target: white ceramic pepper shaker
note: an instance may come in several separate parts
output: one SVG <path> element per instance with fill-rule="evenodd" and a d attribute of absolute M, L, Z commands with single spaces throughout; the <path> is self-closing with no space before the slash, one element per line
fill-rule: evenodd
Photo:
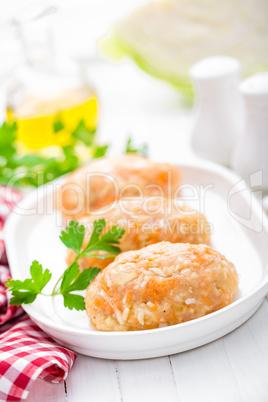
<path fill-rule="evenodd" d="M 245 114 L 246 114 L 244 127 L 239 140 L 232 157 L 232 166 L 237 173 L 242 177 L 246 177 L 261 170 L 262 172 L 263 189 L 268 191 L 268 72 L 256 74 L 246 79 L 241 83 L 240 88 L 245 107 Z"/>
<path fill-rule="evenodd" d="M 205 59 L 193 65 L 190 71 L 190 76 L 193 82 L 196 94 L 196 117 L 192 135 L 192 145 L 194 150 L 198 156 L 226 165 L 230 165 L 232 152 L 242 126 L 243 118 L 243 110 L 241 104 L 241 97 L 239 93 L 240 65 L 237 60 L 229 57 L 220 56 Z"/>

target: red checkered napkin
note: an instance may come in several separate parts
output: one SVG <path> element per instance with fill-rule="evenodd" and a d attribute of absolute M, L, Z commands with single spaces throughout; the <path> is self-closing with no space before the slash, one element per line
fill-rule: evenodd
<path fill-rule="evenodd" d="M 54 383 L 59 383 L 65 379 L 76 358 L 76 354 L 69 350 L 58 345 L 27 316 L 21 307 L 9 305 L 8 293 L 6 293 L 4 285 L 7 279 L 11 277 L 7 264 L 7 260 L 3 240 L 0 240 L 0 401 L 19 401 L 27 398 L 31 387 L 34 381 L 39 377 L 47 381 Z M 13 209 L 15 204 L 21 197 L 17 190 L 13 191 L 10 187 L 0 186 L 0 236 L 8 212 Z"/>
<path fill-rule="evenodd" d="M 8 300 L 8 296 L 9 296 L 6 292 L 6 288 L 4 285 L 7 280 L 7 279 L 11 278 L 10 272 L 7 266 L 1 265 L 0 266 L 0 333 L 4 331 L 5 326 L 1 326 L 11 319 L 13 319 L 22 315 L 24 311 L 23 310 L 20 306 L 13 306 L 9 305 Z M 0 261 L 2 261 L 3 255 L 2 253 L 1 255 L 1 244 L 4 245 L 3 241 L 0 240 Z"/>
<path fill-rule="evenodd" d="M 0 401 L 19 401 L 27 398 L 32 384 L 39 377 L 47 381 L 54 383 L 58 383 L 65 379 L 76 358 L 76 354 L 69 350 L 58 345 L 44 332 L 39 327 L 33 323 L 31 319 L 24 315 L 20 322 L 11 327 L 8 331 L 4 332 L 0 337 Z"/>

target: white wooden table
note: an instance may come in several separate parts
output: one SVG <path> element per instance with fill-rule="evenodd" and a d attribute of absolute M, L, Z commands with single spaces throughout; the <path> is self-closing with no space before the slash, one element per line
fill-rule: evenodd
<path fill-rule="evenodd" d="M 39 380 L 35 383 L 27 402 L 88 402 L 144 402 L 211 402 L 268 402 L 268 303 L 266 299 L 261 307 L 251 319 L 232 333 L 214 342 L 199 348 L 176 355 L 148 360 L 126 361 L 103 360 L 79 355 L 65 383 L 60 385 L 52 385 Z M 194 158 L 190 148 L 190 132 L 193 119 L 190 112 L 179 110 L 177 103 L 177 95 L 165 85 L 156 82 L 127 64 L 119 67 L 107 66 L 98 63 L 91 71 L 91 75 L 96 85 L 102 101 L 100 135 L 104 141 L 112 142 L 113 153 L 120 152 L 124 146 L 126 138 L 131 133 L 137 143 L 144 141 L 148 142 L 151 157 L 179 163 Z"/>
<path fill-rule="evenodd" d="M 233 332 L 218 340 L 199 348 L 172 356 L 146 360 L 128 361 L 115 361 L 98 359 L 79 355 L 69 375 L 65 384 L 57 385 L 48 384 L 41 380 L 37 380 L 33 387 L 27 402 L 92 402 L 188 402 L 266 402 L 268 397 L 268 303 L 266 299 L 261 307 L 250 320 Z"/>

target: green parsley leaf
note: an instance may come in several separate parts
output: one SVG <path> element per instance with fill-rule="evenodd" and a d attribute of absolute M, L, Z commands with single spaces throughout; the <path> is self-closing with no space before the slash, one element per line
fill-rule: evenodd
<path fill-rule="evenodd" d="M 38 294 L 41 294 L 41 292 L 51 278 L 52 275 L 47 268 L 43 271 L 43 266 L 36 261 L 33 262 L 30 268 L 31 278 L 23 281 L 17 280 L 10 280 L 10 279 L 6 282 L 5 286 L 9 288 L 12 294 L 12 298 L 10 300 L 10 304 L 15 305 L 19 305 L 23 303 L 27 304 L 33 302 Z"/>
<path fill-rule="evenodd" d="M 60 120 L 56 120 L 53 125 L 54 134 L 55 133 L 56 133 L 64 129 L 64 125 L 62 121 L 59 119 Z"/>
<path fill-rule="evenodd" d="M 88 243 L 87 248 L 89 248 L 91 247 L 98 242 L 101 234 L 106 225 L 106 223 L 104 219 L 100 219 L 100 220 L 94 222 L 93 227 L 93 229 L 90 240 Z"/>
<path fill-rule="evenodd" d="M 60 294 L 62 294 L 64 299 L 64 306 L 70 309 L 74 308 L 77 310 L 85 310 L 85 306 L 84 297 L 80 296 L 70 293 L 74 291 L 85 290 L 93 278 L 101 271 L 99 268 L 91 267 L 79 273 L 79 265 L 75 262 L 65 271 L 63 277 L 60 289 Z"/>
<path fill-rule="evenodd" d="M 64 306 L 70 309 L 70 310 L 75 309 L 79 311 L 80 310 L 85 310 L 85 304 L 84 297 L 83 297 L 79 295 L 68 293 L 64 293 L 63 296 L 64 302 Z"/>
<path fill-rule="evenodd" d="M 93 154 L 93 158 L 99 158 L 105 156 L 106 153 L 109 146 L 110 145 L 105 145 L 101 146 L 97 146 L 94 150 Z"/>
<path fill-rule="evenodd" d="M 69 286 L 65 288 L 64 293 L 66 292 L 70 292 L 84 290 L 88 287 L 89 284 L 101 270 L 99 268 L 95 267 L 90 267 L 81 272 L 79 276 L 77 277 L 75 281 L 72 282 Z"/>
<path fill-rule="evenodd" d="M 85 228 L 83 225 L 79 225 L 79 223 L 75 221 L 71 221 L 69 225 L 66 228 L 66 230 L 61 232 L 60 240 L 61 240 L 66 247 L 71 249 L 77 253 L 79 253 L 81 249 L 82 246 L 85 233 Z"/>
<path fill-rule="evenodd" d="M 9 305 L 14 305 L 29 304 L 34 302 L 37 296 L 37 293 L 35 293 L 28 291 L 22 291 L 24 292 L 14 290 L 13 292 L 12 290 L 12 297 L 9 302 L 11 304 Z"/>
<path fill-rule="evenodd" d="M 101 254 L 87 253 L 86 256 L 91 257 L 93 257 L 98 258 L 103 260 L 107 258 L 114 258 L 115 256 L 115 254 L 110 254 L 112 255 L 106 254 L 105 255 Z"/>
<path fill-rule="evenodd" d="M 69 288 L 71 284 L 74 280 L 79 274 L 79 266 L 77 262 L 74 262 L 66 269 L 63 275 L 63 277 L 60 288 L 60 292 L 63 294 L 64 292 L 68 292 L 68 288 Z"/>
<path fill-rule="evenodd" d="M 79 140 L 83 143 L 88 146 L 92 146 L 94 143 L 96 129 L 93 129 L 85 125 L 84 121 L 82 119 L 78 124 L 76 128 L 72 133 L 72 135 L 75 139 Z"/>
<path fill-rule="evenodd" d="M 125 230 L 124 229 L 119 227 L 120 226 L 113 226 L 110 230 L 105 233 L 101 238 L 101 241 L 104 242 L 116 244 L 119 244 L 119 240 L 121 239 L 125 232 Z"/>
<path fill-rule="evenodd" d="M 43 270 L 42 265 L 38 263 L 38 261 L 34 260 L 36 261 L 33 261 L 31 266 L 30 268 L 30 272 L 32 277 L 32 281 L 35 286 L 36 291 L 40 293 L 49 281 L 50 280 L 52 275 L 48 269 L 45 269 L 43 273 Z"/>
<path fill-rule="evenodd" d="M 135 153 L 142 156 L 147 157 L 148 155 L 148 145 L 146 144 L 141 144 L 139 147 L 135 148 L 134 148 L 131 137 L 129 137 L 127 141 L 125 152 L 126 153 Z"/>
<path fill-rule="evenodd" d="M 87 255 L 92 250 L 107 251 L 105 252 L 110 253 L 109 258 L 110 258 L 112 254 L 113 256 L 118 254 L 119 252 L 120 254 L 120 249 L 119 247 L 108 244 L 105 242 L 100 241 L 98 244 L 96 244 L 89 249 L 86 248 L 84 251 L 86 254 Z M 107 258 L 106 255 L 105 257 Z"/>
<path fill-rule="evenodd" d="M 35 286 L 31 279 L 27 279 L 23 280 L 25 281 L 8 279 L 6 282 L 5 286 L 8 287 L 10 287 L 12 291 L 26 290 L 37 294 Z"/>
<path fill-rule="evenodd" d="M 106 225 L 104 218 L 94 222 L 92 234 L 89 243 L 81 253 L 82 257 L 90 254 L 90 252 L 98 250 L 101 251 L 105 251 L 111 254 L 115 255 L 119 253 L 120 251 L 119 247 L 113 245 L 119 243 L 119 239 L 122 237 L 125 232 L 125 229 L 115 226 L 102 236 L 100 236 L 104 229 Z"/>
<path fill-rule="evenodd" d="M 16 139 L 16 135 L 17 127 L 16 123 L 11 124 L 4 122 L 0 128 L 0 154 L 1 156 L 6 158 L 7 162 L 16 153 L 16 149 L 14 145 L 14 143 Z"/>

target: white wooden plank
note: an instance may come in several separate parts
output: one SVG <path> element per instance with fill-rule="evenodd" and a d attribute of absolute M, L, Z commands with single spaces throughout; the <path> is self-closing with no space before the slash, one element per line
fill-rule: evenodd
<path fill-rule="evenodd" d="M 254 316 L 245 324 L 235 331 L 224 338 L 224 342 L 230 363 L 244 401 L 265 402 L 268 400 L 268 318 L 268 303 L 266 299 L 263 304 Z"/>
<path fill-rule="evenodd" d="M 242 399 L 238 385 L 232 371 L 230 363 L 222 339 L 199 348 L 176 355 L 170 357 L 172 364 L 180 401 L 185 402 L 191 402 L 195 401 L 202 402 L 240 402 Z"/>
<path fill-rule="evenodd" d="M 67 393 L 67 402 L 86 402 L 90 401 L 95 402 L 121 402 L 119 387 L 115 368 L 114 361 L 93 358 L 81 355 L 79 355 L 66 381 Z"/>
<path fill-rule="evenodd" d="M 30 391 L 29 395 L 27 399 L 27 402 L 37 402 L 41 401 L 50 402 L 65 402 L 65 392 L 64 383 L 58 384 L 53 384 L 40 379 L 37 379 L 33 385 Z"/>
<path fill-rule="evenodd" d="M 178 397 L 175 384 L 172 370 L 168 356 L 161 358 L 145 360 L 129 361 L 117 361 L 115 362 L 117 369 L 121 393 L 123 402 L 135 402 L 139 401 L 143 402 L 161 402 L 165 401 L 172 402 L 178 402 Z"/>
<path fill-rule="evenodd" d="M 97 402 L 112 401 L 117 402 L 152 401 L 156 402 L 166 400 L 170 402 L 177 401 L 186 402 L 201 401 L 233 402 L 246 401 L 263 402 L 267 400 L 268 392 L 267 380 L 268 376 L 268 302 L 266 301 L 255 315 L 248 322 L 232 333 L 222 339 L 200 348 L 170 357 L 177 388 L 176 392 L 171 367 L 167 358 L 154 359 L 141 361 L 119 361 L 115 362 L 79 356 L 67 379 L 67 394 L 68 402 L 93 400 Z M 57 402 L 63 402 L 65 398 L 63 384 L 57 385 L 47 383 L 41 380 L 37 380 L 32 388 L 27 402 L 36 402 L 42 400 Z M 116 367 L 118 375 L 122 396 L 120 397 L 119 385 L 116 376 Z"/>
<path fill-rule="evenodd" d="M 217 402 L 234 402 L 245 401 L 264 402 L 268 400 L 268 387 L 267 383 L 268 373 L 268 304 L 266 300 L 265 302 L 253 317 L 238 329 L 221 339 L 203 347 L 177 355 L 171 357 L 172 363 L 180 400 L 184 402 L 191 402 L 197 400 L 200 402 L 211 402 L 217 400 Z"/>
<path fill-rule="evenodd" d="M 67 380 L 67 397 L 69 402 L 94 400 L 94 402 L 110 401 L 133 402 L 139 401 L 156 402 L 166 400 L 170 402 L 187 402 L 200 401 L 235 402 L 246 401 L 263 402 L 267 400 L 268 390 L 267 384 L 268 372 L 268 303 L 266 302 L 255 315 L 255 316 L 240 328 L 225 337 L 206 346 L 170 357 L 171 365 L 168 358 L 133 361 L 108 361 L 79 356 Z M 118 377 L 117 381 L 116 370 Z"/>

